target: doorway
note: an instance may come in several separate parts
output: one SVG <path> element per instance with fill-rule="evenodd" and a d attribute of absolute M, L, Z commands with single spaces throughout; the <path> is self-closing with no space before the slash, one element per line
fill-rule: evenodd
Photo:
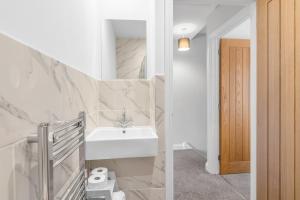
<path fill-rule="evenodd" d="M 252 124 L 250 113 L 251 107 L 253 107 L 250 95 L 253 84 L 250 88 L 250 77 L 253 72 L 250 68 L 250 59 L 252 63 L 250 53 L 253 42 L 251 36 L 250 26 L 255 22 L 250 19 L 252 10 L 255 5 L 233 6 L 191 5 L 192 8 L 182 2 L 177 5 L 175 0 L 174 5 L 174 22 L 175 30 L 188 31 L 174 36 L 173 83 L 173 89 L 176 96 L 173 98 L 174 112 L 173 121 L 181 119 L 176 121 L 176 130 L 173 130 L 173 138 L 175 138 L 174 163 L 174 200 L 188 199 L 192 200 L 221 199 L 225 196 L 225 199 L 236 200 L 244 199 L 246 200 L 255 199 L 255 195 L 250 197 L 250 168 L 252 168 L 252 154 L 250 146 L 250 128 Z M 219 108 L 220 85 L 219 84 L 219 56 L 218 51 L 220 46 L 220 40 L 238 39 L 247 40 L 248 46 L 241 64 L 243 64 L 248 58 L 248 70 L 243 70 L 249 74 L 247 79 L 245 74 L 245 88 L 242 97 L 249 101 L 239 105 L 239 101 L 235 102 L 236 106 L 248 107 L 248 112 L 245 112 L 244 120 L 247 115 L 249 119 L 244 121 L 245 126 L 236 126 L 246 130 L 241 132 L 244 139 L 241 146 L 244 150 L 240 151 L 239 143 L 234 143 L 235 148 L 234 159 L 229 159 L 229 161 L 238 161 L 229 163 L 237 168 L 237 164 L 242 165 L 238 170 L 234 171 L 231 166 L 227 172 L 220 171 L 219 152 L 220 125 L 219 120 L 220 113 Z M 207 14 L 207 16 L 203 16 L 205 20 L 195 26 L 204 25 L 199 29 L 196 28 L 196 35 L 192 30 L 192 24 L 179 24 L 180 20 L 184 21 L 188 21 L 185 17 L 194 16 L 193 11 L 202 15 Z M 241 38 L 241 36 L 233 38 L 229 33 L 234 33 L 246 20 L 248 27 L 248 38 Z M 195 102 L 203 102 L 200 106 L 193 102 L 193 99 L 199 99 Z M 204 119 L 206 126 L 196 127 L 203 123 Z M 202 61 L 207 64 L 202 70 Z M 204 80 L 204 87 L 200 84 Z M 235 120 L 238 125 L 240 120 Z M 239 50 L 234 54 L 240 54 Z M 240 71 L 234 70 L 235 74 Z M 199 19 L 202 16 L 195 16 Z M 206 100 L 201 101 L 201 97 Z M 225 172 L 230 174 L 225 176 Z M 180 45 L 185 41 L 183 46 Z M 231 15 L 227 14 L 231 11 Z M 192 112 L 184 112 L 190 110 Z M 239 141 L 238 137 L 235 141 Z M 203 105 L 204 110 L 201 109 Z"/>
<path fill-rule="evenodd" d="M 257 3 L 257 10 L 255 5 L 245 13 L 241 14 L 227 22 L 219 29 L 209 35 L 207 41 L 208 45 L 208 63 L 207 74 L 208 78 L 207 105 L 208 110 L 207 115 L 208 125 L 207 129 L 208 141 L 207 161 L 205 165 L 206 170 L 215 174 L 219 174 L 219 162 L 218 158 L 219 150 L 219 132 L 219 70 L 218 55 L 219 42 L 223 33 L 227 31 L 227 28 L 239 22 L 245 17 L 251 17 L 251 30 L 252 34 L 251 43 L 251 52 L 250 83 L 250 111 L 251 169 L 251 200 L 282 199 L 299 199 L 300 178 L 299 174 L 300 168 L 299 127 L 300 111 L 299 100 L 300 86 L 299 82 L 300 66 L 299 55 L 300 41 L 299 37 L 300 27 L 300 5 L 297 1 L 291 0 L 275 0 L 269 1 L 259 0 Z M 258 66 L 256 69 L 256 9 L 258 14 L 257 25 L 258 30 L 257 41 L 257 61 Z M 172 45 L 168 43 L 167 53 L 170 53 Z M 172 63 L 172 56 L 168 56 L 168 64 Z M 189 194 L 191 197 L 195 196 L 194 192 Z M 172 73 L 172 67 L 168 72 Z M 256 146 L 256 134 L 258 138 Z M 194 199 L 192 198 L 181 198 L 184 199 Z M 256 85 L 256 75 L 258 82 Z M 170 24 L 173 20 L 169 20 Z"/>
<path fill-rule="evenodd" d="M 235 37 L 230 39 L 222 38 L 220 42 L 220 159 L 220 174 L 224 175 L 229 174 L 250 173 L 250 39 L 243 39 Z M 246 31 L 250 30 L 250 23 L 248 27 L 244 27 Z M 240 26 L 244 26 L 242 23 Z"/>

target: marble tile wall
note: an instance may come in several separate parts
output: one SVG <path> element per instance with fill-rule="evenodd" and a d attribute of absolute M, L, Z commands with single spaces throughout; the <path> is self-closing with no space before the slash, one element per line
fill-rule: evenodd
<path fill-rule="evenodd" d="M 102 166 L 106 167 L 116 172 L 118 184 L 121 190 L 125 191 L 127 200 L 165 200 L 165 151 L 164 116 L 164 76 L 155 76 L 152 81 L 130 80 L 114 81 L 99 83 L 110 88 L 106 91 L 109 91 L 110 95 L 103 93 L 106 89 L 99 87 L 101 92 L 100 97 L 100 107 L 106 108 L 109 112 L 113 112 L 112 116 L 114 116 L 112 120 L 108 120 L 108 124 L 113 125 L 113 122 L 118 118 L 116 113 L 120 114 L 118 110 L 115 112 L 108 110 L 111 109 L 118 109 L 122 108 L 124 104 L 135 111 L 129 112 L 133 119 L 140 118 L 134 125 L 144 125 L 155 126 L 159 139 L 159 154 L 155 157 L 141 158 L 119 159 L 90 161 L 89 166 L 91 169 Z M 135 113 L 139 113 L 147 107 L 147 116 L 138 114 L 135 117 Z M 102 126 L 103 118 L 100 113 L 100 126 Z M 140 124 L 141 120 L 144 122 Z"/>
<path fill-rule="evenodd" d="M 116 49 L 117 65 L 117 78 L 120 79 L 132 79 L 145 78 L 144 74 L 146 66 L 146 40 L 144 39 L 130 39 L 118 38 L 117 41 L 116 45 L 117 45 Z"/>
<path fill-rule="evenodd" d="M 98 96 L 99 104 L 99 125 L 103 127 L 108 126 L 118 126 L 118 122 L 122 116 L 122 114 L 125 110 L 127 116 L 133 121 L 133 126 L 151 126 L 150 111 L 151 110 L 155 109 L 150 107 L 150 95 L 154 95 L 151 92 L 152 86 L 152 82 L 147 80 L 133 79 L 135 80 L 121 80 L 103 81 L 99 81 L 99 98 Z"/>
<path fill-rule="evenodd" d="M 77 116 L 80 111 L 85 111 L 87 114 L 87 129 L 90 130 L 98 125 L 98 102 L 97 97 L 98 91 L 98 82 L 80 72 L 11 39 L 3 35 L 0 35 L 0 139 L 0 158 L 1 162 L 0 173 L 0 189 L 1 199 L 10 200 L 34 200 L 38 199 L 37 174 L 37 144 L 27 144 L 26 137 L 36 133 L 37 125 L 42 122 L 49 122 L 54 123 L 72 119 Z M 77 157 L 75 152 L 71 157 L 55 170 L 55 174 L 59 174 L 60 179 L 55 179 L 56 187 L 56 193 L 63 184 L 75 171 L 74 164 Z"/>
<path fill-rule="evenodd" d="M 151 80 L 130 80 L 108 81 L 98 81 L 57 61 L 5 36 L 0 34 L 0 159 L 0 189 L 1 199 L 8 200 L 38 200 L 37 144 L 28 144 L 26 139 L 28 135 L 36 134 L 36 130 L 39 123 L 44 122 L 56 123 L 76 117 L 80 111 L 85 111 L 87 115 L 87 133 L 94 128 L 100 126 L 114 126 L 116 121 L 120 117 L 124 106 L 135 126 L 147 125 L 156 127 L 159 138 L 159 153 L 158 157 L 145 158 L 123 159 L 100 161 L 93 161 L 89 163 L 91 168 L 99 166 L 106 166 L 117 173 L 120 188 L 125 191 L 129 200 L 136 200 L 165 199 L 165 158 L 164 135 L 164 99 L 164 80 L 162 76 L 158 76 Z M 57 169 L 54 174 L 59 174 L 59 179 L 55 179 L 55 190 L 59 195 L 59 190 L 67 180 L 75 174 L 78 161 L 76 152 Z"/>

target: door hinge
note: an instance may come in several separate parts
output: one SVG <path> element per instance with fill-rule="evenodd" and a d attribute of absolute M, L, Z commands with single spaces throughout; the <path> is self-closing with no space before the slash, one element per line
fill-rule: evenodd
<path fill-rule="evenodd" d="M 219 155 L 218 158 L 219 162 L 221 159 L 221 155 Z"/>
<path fill-rule="evenodd" d="M 218 49 L 218 53 L 220 56 L 220 49 Z"/>

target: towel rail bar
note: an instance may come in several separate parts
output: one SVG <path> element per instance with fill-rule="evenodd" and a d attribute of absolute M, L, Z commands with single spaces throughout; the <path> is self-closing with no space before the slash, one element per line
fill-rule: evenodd
<path fill-rule="evenodd" d="M 37 136 L 28 136 L 28 143 L 37 143 L 38 145 L 39 184 L 40 188 L 39 187 L 40 200 L 54 200 L 55 196 L 54 191 L 54 168 L 61 164 L 66 159 L 74 153 L 78 148 L 79 152 L 79 168 L 80 170 L 76 177 L 73 179 L 65 190 L 62 200 L 71 200 L 75 199 L 82 200 L 86 200 L 85 171 L 85 133 L 86 117 L 84 112 L 80 112 L 79 117 L 75 119 L 60 125 L 54 125 L 52 126 L 48 123 L 41 123 L 38 127 L 38 132 Z"/>

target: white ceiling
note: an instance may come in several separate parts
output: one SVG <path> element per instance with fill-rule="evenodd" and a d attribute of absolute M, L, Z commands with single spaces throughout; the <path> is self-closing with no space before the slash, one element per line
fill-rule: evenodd
<path fill-rule="evenodd" d="M 119 38 L 146 38 L 146 21 L 140 20 L 110 20 L 112 23 L 113 28 L 115 32 L 116 37 Z"/>
<path fill-rule="evenodd" d="M 182 37 L 188 37 L 193 38 L 201 29 L 205 27 L 206 23 L 206 19 L 209 15 L 214 9 L 215 8 L 211 5 L 197 5 L 183 4 L 177 5 L 175 2 L 174 9 L 174 32 L 175 30 L 174 36 L 175 38 Z M 187 32 L 183 31 L 181 35 L 178 30 L 182 29 L 187 27 L 187 23 L 190 26 L 195 26 L 190 28 L 194 29 Z"/>
<path fill-rule="evenodd" d="M 254 0 L 174 0 L 174 38 L 177 39 L 184 36 L 185 37 L 194 38 L 206 25 L 206 21 L 208 16 L 215 10 L 217 6 L 224 5 L 247 5 Z M 189 31 L 183 30 L 186 26 Z M 193 26 L 195 28 L 189 28 Z M 190 29 L 194 29 L 191 32 Z M 177 33 L 181 31 L 181 33 Z"/>
<path fill-rule="evenodd" d="M 229 32 L 224 36 L 224 38 L 228 38 L 243 39 L 250 39 L 251 22 L 250 19 L 247 19 L 246 21 L 242 23 L 238 26 Z"/>

